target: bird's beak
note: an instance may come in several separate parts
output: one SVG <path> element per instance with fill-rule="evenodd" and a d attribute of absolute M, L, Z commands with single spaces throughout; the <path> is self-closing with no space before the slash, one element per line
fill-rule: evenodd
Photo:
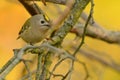
<path fill-rule="evenodd" d="M 45 26 L 50 27 L 52 26 L 48 23 L 46 24 L 45 25 Z"/>

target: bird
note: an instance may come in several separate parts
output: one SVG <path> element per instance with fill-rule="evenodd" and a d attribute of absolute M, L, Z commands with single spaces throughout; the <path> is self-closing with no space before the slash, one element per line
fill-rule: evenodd
<path fill-rule="evenodd" d="M 49 33 L 49 31 L 51 28 L 50 20 L 47 18 L 46 17 L 44 14 L 37 14 L 33 16 L 32 16 L 26 20 L 26 21 L 19 32 L 19 35 L 17 39 L 21 38 L 27 43 L 32 45 L 36 43 L 40 42 L 44 39 L 46 38 Z"/>

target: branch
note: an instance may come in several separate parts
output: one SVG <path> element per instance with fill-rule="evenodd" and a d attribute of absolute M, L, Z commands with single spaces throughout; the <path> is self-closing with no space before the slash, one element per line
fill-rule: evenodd
<path fill-rule="evenodd" d="M 60 44 L 63 40 L 67 34 L 69 31 L 70 33 L 70 31 L 77 22 L 80 16 L 84 9 L 90 1 L 91 0 L 75 0 L 75 2 L 71 10 L 71 11 L 68 16 L 64 22 L 64 23 L 60 29 L 54 34 L 50 43 L 50 44 L 55 45 L 56 44 Z"/>
<path fill-rule="evenodd" d="M 60 4 L 64 5 L 70 0 L 44 0 L 47 2 L 51 2 L 56 4 Z M 36 1 L 38 0 L 34 0 Z"/>
<path fill-rule="evenodd" d="M 43 13 L 41 9 L 40 10 L 40 6 L 39 8 L 38 5 L 32 1 L 32 2 L 28 0 L 29 1 L 25 0 L 19 0 L 19 2 L 21 2 L 27 11 L 33 16 L 34 15 Z"/>
<path fill-rule="evenodd" d="M 102 26 L 100 25 L 96 22 L 93 23 L 91 20 L 89 23 L 90 24 L 87 29 L 86 34 L 87 36 L 92 37 L 96 39 L 99 39 L 109 43 L 115 43 L 120 44 L 120 31 L 111 31 L 106 29 Z M 46 0 L 46 2 L 51 2 L 64 5 L 66 4 L 68 0 Z M 78 28 L 74 28 L 78 31 L 77 32 L 76 34 L 79 34 L 81 37 L 83 30 L 84 26 L 82 26 L 78 24 L 77 27 Z M 83 12 L 82 11 L 81 18 L 85 21 L 86 21 L 88 16 Z M 94 27 L 91 27 L 92 26 Z"/>
<path fill-rule="evenodd" d="M 4 65 L 0 72 L 0 80 L 3 80 L 12 69 L 20 62 L 21 62 L 22 57 L 24 53 L 27 49 L 31 47 L 31 46 L 28 45 L 28 46 L 23 47 L 22 49 L 18 51 L 14 51 L 15 53 L 14 52 L 15 56 L 8 61 L 5 65 L 5 67 Z"/>
<path fill-rule="evenodd" d="M 120 31 L 111 31 L 104 28 L 99 25 L 95 22 L 94 22 L 93 26 L 90 26 L 90 24 L 87 28 L 86 35 L 87 36 L 97 39 L 110 43 L 113 43 L 120 44 Z M 75 33 L 76 34 L 78 35 L 76 36 L 80 36 L 80 38 L 83 33 L 84 25 L 83 27 L 80 23 L 76 25 L 71 32 Z"/>
<path fill-rule="evenodd" d="M 34 46 L 28 45 L 16 51 L 16 49 L 14 52 L 15 56 L 12 56 L 14 57 L 10 59 L 3 67 L 0 71 L 0 80 L 3 80 L 12 69 L 19 63 L 23 60 L 23 58 L 22 60 L 23 56 L 26 52 L 30 52 L 35 50 L 37 52 L 35 53 L 42 52 L 40 51 L 44 48 L 45 50 L 47 48 L 50 52 L 55 53 L 53 52 L 58 52 L 56 54 L 60 55 L 64 55 L 64 56 L 74 60 L 77 61 L 79 60 L 76 59 L 71 55 L 63 50 L 60 49 L 52 46 L 48 44 L 44 43 L 44 44 L 39 45 L 41 46 Z"/>
<path fill-rule="evenodd" d="M 37 67 L 36 76 L 36 80 L 39 80 L 39 76 L 41 75 L 41 72 L 40 72 L 42 68 L 42 62 L 43 54 L 38 54 L 38 60 Z"/>

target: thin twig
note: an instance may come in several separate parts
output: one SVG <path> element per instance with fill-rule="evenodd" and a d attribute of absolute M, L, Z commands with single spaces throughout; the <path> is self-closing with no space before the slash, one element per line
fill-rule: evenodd
<path fill-rule="evenodd" d="M 51 72 L 52 73 L 55 71 L 55 70 L 61 63 L 62 62 L 66 59 L 68 58 L 67 57 L 60 59 L 57 63 L 57 65 L 56 63 Z M 50 74 L 48 80 L 50 80 L 52 75 L 52 74 Z"/>
<path fill-rule="evenodd" d="M 85 63 L 81 61 L 78 62 L 83 65 L 86 75 L 84 79 L 85 80 L 87 80 L 89 76 L 89 73 L 87 67 Z"/>
<path fill-rule="evenodd" d="M 55 74 L 51 72 L 49 72 L 51 76 L 52 75 L 54 77 L 64 77 L 64 75 L 60 74 Z M 51 80 L 49 77 L 47 80 Z"/>
<path fill-rule="evenodd" d="M 72 71 L 71 67 L 69 70 L 61 80 L 65 80 Z"/>
<path fill-rule="evenodd" d="M 93 9 L 94 5 L 92 0 L 91 1 L 91 8 L 90 13 L 86 22 L 84 28 L 82 36 L 82 39 L 80 44 L 73 54 L 73 56 L 75 56 L 84 43 L 86 33 L 87 27 L 91 18 L 93 14 Z"/>

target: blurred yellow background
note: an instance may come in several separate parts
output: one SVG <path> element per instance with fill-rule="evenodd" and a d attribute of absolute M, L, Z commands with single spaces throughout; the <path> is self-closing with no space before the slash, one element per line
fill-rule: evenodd
<path fill-rule="evenodd" d="M 16 1 L 15 2 L 12 0 L 0 0 L 0 69 L 13 55 L 12 49 L 17 48 L 23 47 L 24 43 L 22 40 L 16 40 L 19 31 L 21 27 L 24 23 L 30 16 L 28 13 L 20 3 Z M 116 31 L 120 31 L 120 0 L 95 0 L 94 17 L 95 21 L 99 23 L 99 24 L 103 26 L 107 29 Z M 116 62 L 120 64 L 120 46 L 116 44 L 109 44 L 105 42 L 98 40 L 92 39 L 94 38 L 89 38 L 87 37 L 85 41 L 85 45 L 86 44 L 90 47 L 95 49 L 96 50 L 107 54 L 111 56 Z M 92 79 L 92 78 L 88 80 L 120 80 L 120 74 L 112 69 L 105 67 L 103 68 L 100 64 L 96 64 L 96 65 L 100 65 L 98 69 L 101 68 L 104 70 L 103 71 L 101 79 L 96 78 L 98 77 Z M 20 75 L 20 68 L 24 65 L 22 64 L 18 64 L 20 65 L 16 66 L 14 70 L 7 76 L 7 80 L 16 80 Z M 54 8 L 52 4 L 48 4 L 45 8 L 43 4 L 39 3 L 41 7 L 42 5 L 43 7 L 41 8 L 44 8 L 48 15 L 51 16 L 52 19 L 57 18 L 57 12 L 54 11 L 54 9 L 49 12 L 49 8 L 50 9 Z M 92 69 L 96 66 L 91 66 L 88 68 Z M 75 80 L 79 80 L 79 76 L 74 79 Z M 87 9 L 84 11 L 88 12 L 89 10 L 88 6 Z M 95 76 L 99 76 L 99 71 L 98 74 Z M 90 64 L 92 65 L 93 64 L 89 62 L 89 64 Z M 51 13 L 51 12 L 55 12 L 56 13 Z M 46 10 L 47 8 L 48 10 Z"/>

